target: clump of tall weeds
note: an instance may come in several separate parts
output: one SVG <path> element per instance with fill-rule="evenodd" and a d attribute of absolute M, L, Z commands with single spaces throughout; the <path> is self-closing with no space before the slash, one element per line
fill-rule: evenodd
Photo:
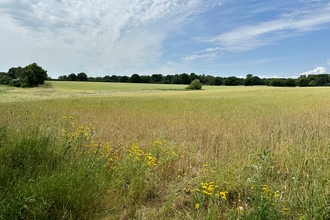
<path fill-rule="evenodd" d="M 90 219 L 101 214 L 104 207 L 103 201 L 106 195 L 107 183 L 108 176 L 104 164 L 106 164 L 107 160 L 97 155 L 98 151 L 92 154 L 87 152 L 86 145 L 89 141 L 89 136 L 91 135 L 92 127 L 74 127 L 74 122 L 73 117 L 68 121 L 63 121 L 51 128 L 45 128 L 44 125 L 40 124 L 27 128 L 22 127 L 18 129 L 9 124 L 5 125 L 1 128 L 0 163 L 1 170 L 0 181 L 0 219 Z M 69 118 L 63 117 L 63 120 L 69 120 Z"/>

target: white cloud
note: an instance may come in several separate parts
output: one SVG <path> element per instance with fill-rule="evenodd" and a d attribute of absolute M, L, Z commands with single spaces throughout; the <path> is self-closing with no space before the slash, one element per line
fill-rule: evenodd
<path fill-rule="evenodd" d="M 162 42 L 170 33 L 179 29 L 184 21 L 201 13 L 212 7 L 215 1 L 207 0 L 129 0 L 125 1 L 119 0 L 101 0 L 97 1 L 81 0 L 59 0 L 45 1 L 41 0 L 27 1 L 18 1 L 2 0 L 0 4 L 0 31 L 5 34 L 0 34 L 1 60 L 8 59 L 8 52 L 18 58 L 31 59 L 31 63 L 41 59 L 56 71 L 70 71 L 79 68 L 87 68 L 80 71 L 91 71 L 96 74 L 103 71 L 118 70 L 123 67 L 127 69 L 134 66 L 138 68 L 158 61 L 162 54 Z M 13 35 L 18 43 L 11 41 Z M 6 39 L 6 46 L 3 39 Z"/>
<path fill-rule="evenodd" d="M 326 72 L 326 68 L 322 67 L 317 67 L 313 70 L 308 71 L 300 74 L 302 75 L 306 75 L 319 74 L 325 74 Z"/>
<path fill-rule="evenodd" d="M 184 57 L 180 58 L 185 61 L 193 60 L 197 59 L 206 58 L 213 58 L 217 56 L 217 53 L 208 53 L 200 55 L 194 54 L 193 54 L 189 56 Z"/>
<path fill-rule="evenodd" d="M 328 59 L 327 62 L 330 66 L 330 59 Z"/>
<path fill-rule="evenodd" d="M 289 14 L 284 14 L 276 19 L 251 25 L 242 26 L 230 31 L 208 39 L 203 41 L 214 43 L 220 46 L 223 50 L 234 51 L 241 51 L 255 49 L 255 48 L 271 44 L 278 40 L 286 38 L 290 36 L 312 31 L 323 28 L 322 25 L 330 22 L 330 4 L 326 4 L 322 7 L 316 8 L 313 10 L 299 11 Z"/>

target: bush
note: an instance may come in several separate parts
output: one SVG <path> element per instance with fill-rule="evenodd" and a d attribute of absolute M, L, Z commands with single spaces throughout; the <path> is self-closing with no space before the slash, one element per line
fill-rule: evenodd
<path fill-rule="evenodd" d="M 197 90 L 201 90 L 202 86 L 202 84 L 201 84 L 199 79 L 195 79 L 195 81 L 194 79 L 188 87 L 186 87 L 186 89 Z"/>

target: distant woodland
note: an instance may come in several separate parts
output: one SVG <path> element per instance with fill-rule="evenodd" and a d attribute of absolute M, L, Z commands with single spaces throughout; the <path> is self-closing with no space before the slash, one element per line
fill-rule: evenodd
<path fill-rule="evenodd" d="M 172 75 L 155 74 L 149 75 L 140 75 L 136 73 L 130 76 L 111 75 L 107 75 L 103 77 L 89 77 L 85 72 L 67 74 L 59 76 L 58 79 L 53 79 L 48 76 L 46 70 L 34 63 L 23 68 L 21 67 L 13 67 L 8 70 L 8 72 L 0 72 L 0 84 L 1 84 L 19 87 L 31 87 L 43 84 L 45 80 L 72 81 L 112 82 L 139 83 L 171 84 L 182 84 L 189 85 L 193 80 L 197 79 L 204 85 L 212 85 L 219 86 L 223 85 L 228 86 L 237 86 L 242 85 L 247 86 L 262 85 L 282 87 L 293 87 L 298 86 L 302 87 L 315 86 L 330 86 L 330 74 L 301 75 L 298 79 L 286 78 L 262 78 L 249 74 L 244 78 L 240 78 L 233 76 L 225 77 L 206 75 L 198 75 L 194 73 L 189 74 L 185 73 Z"/>

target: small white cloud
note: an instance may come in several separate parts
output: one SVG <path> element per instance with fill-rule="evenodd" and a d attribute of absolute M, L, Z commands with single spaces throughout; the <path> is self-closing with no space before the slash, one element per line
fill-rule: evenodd
<path fill-rule="evenodd" d="M 326 68 L 322 67 L 317 67 L 313 70 L 308 71 L 300 74 L 302 75 L 306 75 L 319 74 L 325 74 L 326 72 Z"/>
<path fill-rule="evenodd" d="M 218 54 L 216 53 L 210 53 L 206 54 L 200 55 L 195 54 L 185 57 L 180 58 L 185 61 L 193 60 L 203 58 L 213 58 Z"/>
<path fill-rule="evenodd" d="M 330 59 L 328 59 L 327 62 L 330 66 Z"/>

